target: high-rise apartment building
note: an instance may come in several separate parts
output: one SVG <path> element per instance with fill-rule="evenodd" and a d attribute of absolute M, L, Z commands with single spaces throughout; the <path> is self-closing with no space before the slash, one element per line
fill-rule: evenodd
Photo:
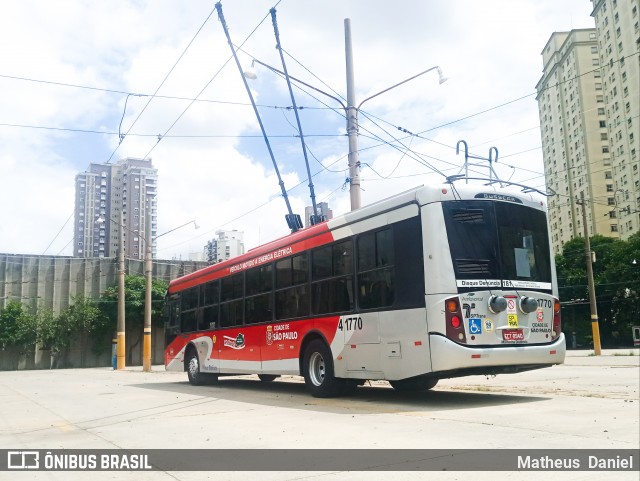
<path fill-rule="evenodd" d="M 243 232 L 235 230 L 228 231 L 224 230 L 218 230 L 216 233 L 217 237 L 208 242 L 204 249 L 207 262 L 211 264 L 217 263 L 241 255 L 245 253 L 245 249 L 243 239 Z"/>
<path fill-rule="evenodd" d="M 626 239 L 640 229 L 640 157 L 638 145 L 640 134 L 640 2 L 636 0 L 591 0 L 593 7 L 592 16 L 595 20 L 596 28 L 608 133 L 608 142 L 611 160 L 612 190 L 608 192 L 608 201 L 612 206 L 610 210 L 611 224 L 616 224 L 617 232 L 621 239 Z"/>
<path fill-rule="evenodd" d="M 327 202 L 320 202 L 316 204 L 316 206 L 318 211 L 317 214 L 324 216 L 326 220 L 332 219 L 333 215 L 332 211 L 329 207 Z M 305 209 L 305 222 L 304 220 L 305 229 L 311 225 L 310 218 L 313 213 L 313 207 L 308 205 Z"/>
<path fill-rule="evenodd" d="M 582 192 L 587 202 L 587 224 L 589 235 L 598 234 L 625 239 L 640 229 L 640 162 L 638 150 L 640 98 L 639 55 L 640 42 L 638 0 L 591 0 L 594 7 L 592 14 L 596 22 L 596 28 L 553 33 L 542 52 L 544 72 L 536 87 L 547 185 L 559 194 L 549 199 L 549 220 L 554 251 L 560 252 L 564 243 L 583 234 L 581 206 L 577 202 Z"/>
<path fill-rule="evenodd" d="M 75 201 L 74 246 L 74 257 L 117 257 L 119 243 L 123 241 L 125 257 L 139 259 L 144 258 L 145 245 L 144 240 L 147 224 L 150 224 L 152 238 L 156 235 L 157 191 L 157 170 L 153 168 L 151 159 L 125 158 L 114 164 L 105 164 L 91 163 L 86 171 L 77 175 L 75 181 L 76 192 Z M 151 246 L 155 256 L 155 240 Z"/>
<path fill-rule="evenodd" d="M 608 191 L 613 186 L 603 90 L 595 28 L 553 33 L 542 52 L 544 67 L 543 75 L 536 87 L 539 110 L 543 155 L 547 187 L 557 193 L 548 200 L 550 230 L 554 251 L 559 252 L 565 242 L 583 234 L 581 207 L 576 202 L 583 192 L 586 199 L 594 199 L 589 204 L 587 219 L 590 234 L 618 235 L 606 216 L 611 209 L 607 204 Z"/>

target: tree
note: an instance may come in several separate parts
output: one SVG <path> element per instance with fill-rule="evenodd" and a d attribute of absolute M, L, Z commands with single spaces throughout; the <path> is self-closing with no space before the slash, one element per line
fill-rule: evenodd
<path fill-rule="evenodd" d="M 640 308 L 640 264 L 634 267 L 632 263 L 633 259 L 640 262 L 640 234 L 635 234 L 627 242 L 597 235 L 590 238 L 591 250 L 595 253 L 596 261 L 593 265 L 594 280 L 600 331 L 603 345 L 611 347 L 632 345 L 631 338 L 631 326 L 638 323 L 635 314 Z M 580 343 L 589 344 L 593 343 L 590 316 L 589 294 L 587 285 L 585 247 L 584 239 L 580 237 L 565 243 L 562 254 L 556 256 L 556 261 L 560 298 L 563 304 L 563 327 L 569 338 L 574 331 Z"/>
<path fill-rule="evenodd" d="M 52 355 L 56 357 L 68 349 L 74 338 L 79 338 L 80 342 L 81 352 L 84 353 L 86 341 L 86 335 L 96 330 L 100 330 L 104 324 L 108 323 L 108 319 L 101 310 L 98 304 L 92 299 L 81 296 L 73 298 L 73 303 L 63 310 L 54 322 L 50 324 L 46 323 L 42 323 L 42 343 L 51 350 Z"/>
<path fill-rule="evenodd" d="M 4 349 L 8 347 L 17 347 L 22 353 L 27 345 L 35 344 L 36 331 L 35 326 L 35 317 L 29 313 L 23 304 L 15 300 L 10 300 L 0 314 L 0 346 Z"/>
<path fill-rule="evenodd" d="M 632 236 L 625 242 L 621 242 L 613 248 L 607 267 L 606 274 L 603 279 L 610 294 L 611 337 L 619 345 L 633 345 L 632 330 L 633 325 L 639 325 L 638 314 L 640 310 L 640 232 Z"/>
<path fill-rule="evenodd" d="M 127 357 L 127 364 L 132 364 L 132 350 L 141 342 L 143 334 L 145 299 L 146 281 L 144 276 L 128 275 L 125 278 L 125 307 L 126 333 L 127 339 L 133 339 L 133 342 L 127 342 L 129 350 Z M 109 319 L 107 331 L 103 335 L 107 333 L 111 334 L 115 332 L 117 324 L 117 312 L 118 290 L 117 285 L 106 289 L 100 300 L 101 309 Z M 152 284 L 152 326 L 163 327 L 163 313 L 165 296 L 168 286 L 166 282 L 153 279 Z"/>
<path fill-rule="evenodd" d="M 20 318 L 26 314 L 22 303 L 13 300 L 8 302 L 4 309 L 0 313 L 0 345 L 3 349 L 17 345 L 20 337 L 19 328 Z"/>

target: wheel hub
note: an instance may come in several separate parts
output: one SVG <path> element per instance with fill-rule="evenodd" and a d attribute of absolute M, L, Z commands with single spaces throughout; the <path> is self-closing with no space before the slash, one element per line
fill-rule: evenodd
<path fill-rule="evenodd" d="M 324 359 L 322 355 L 318 352 L 314 352 L 311 356 L 309 362 L 309 375 L 312 382 L 315 386 L 323 385 L 326 373 L 326 368 Z"/>

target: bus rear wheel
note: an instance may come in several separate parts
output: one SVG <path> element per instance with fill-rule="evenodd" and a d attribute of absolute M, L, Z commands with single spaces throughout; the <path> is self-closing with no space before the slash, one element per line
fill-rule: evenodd
<path fill-rule="evenodd" d="M 280 376 L 275 375 L 265 374 L 258 374 L 260 381 L 265 382 L 271 382 Z"/>
<path fill-rule="evenodd" d="M 322 341 L 317 339 L 310 342 L 305 351 L 303 361 L 303 373 L 306 386 L 312 396 L 322 398 L 334 397 L 342 393 L 345 381 L 334 377 L 333 360 L 331 352 L 327 345 Z"/>
<path fill-rule="evenodd" d="M 389 382 L 393 388 L 397 391 L 402 392 L 413 392 L 430 390 L 437 385 L 439 379 L 430 378 L 422 376 L 418 376 L 414 377 L 400 380 L 390 381 Z"/>

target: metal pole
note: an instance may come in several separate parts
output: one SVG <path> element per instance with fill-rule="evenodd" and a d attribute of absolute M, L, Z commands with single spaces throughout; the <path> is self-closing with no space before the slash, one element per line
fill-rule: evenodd
<path fill-rule="evenodd" d="M 223 14 L 221 2 L 217 2 L 215 6 L 226 37 L 236 64 L 248 95 L 258 122 L 275 170 L 288 213 L 287 219 L 293 221 L 294 216 L 284 184 L 282 179 L 262 121 L 252 94 L 242 70 L 242 68 L 238 59 L 235 48 L 231 40 L 227 25 Z M 298 227 L 294 225 L 290 225 L 292 232 L 298 230 Z"/>
<path fill-rule="evenodd" d="M 308 159 L 306 146 L 303 134 L 297 106 L 296 103 L 286 65 L 281 45 L 279 31 L 277 23 L 276 12 L 275 8 L 270 9 L 276 42 L 276 47 L 279 52 L 283 68 L 291 99 L 300 137 L 307 172 L 313 212 L 311 219 L 311 225 L 315 224 L 318 218 L 318 214 L 313 183 Z"/>
<path fill-rule="evenodd" d="M 152 283 L 152 257 L 151 214 L 151 203 L 149 202 L 146 209 L 145 231 L 145 275 L 146 279 L 145 294 L 144 328 L 143 333 L 143 371 L 151 371 L 152 360 L 151 347 L 151 305 Z"/>
<path fill-rule="evenodd" d="M 593 276 L 592 258 L 590 246 L 590 242 L 588 233 L 586 209 L 584 197 L 584 192 L 581 192 L 581 201 L 583 222 L 583 226 L 585 242 L 585 253 L 587 269 L 588 285 L 590 300 L 591 318 L 593 338 L 594 348 L 594 352 L 596 356 L 601 355 L 601 348 L 597 310 L 594 281 Z"/>
<path fill-rule="evenodd" d="M 125 330 L 125 278 L 124 255 L 124 231 L 123 214 L 121 209 L 120 215 L 119 236 L 118 265 L 118 300 L 117 323 L 117 370 L 125 369 Z"/>
<path fill-rule="evenodd" d="M 358 141 L 357 137 L 358 133 L 358 111 L 356 107 L 354 82 L 353 61 L 350 18 L 344 19 L 345 37 L 345 47 L 347 90 L 347 129 L 349 149 L 348 156 L 351 210 L 355 210 L 361 207 L 361 192 L 359 171 L 358 148 Z"/>

